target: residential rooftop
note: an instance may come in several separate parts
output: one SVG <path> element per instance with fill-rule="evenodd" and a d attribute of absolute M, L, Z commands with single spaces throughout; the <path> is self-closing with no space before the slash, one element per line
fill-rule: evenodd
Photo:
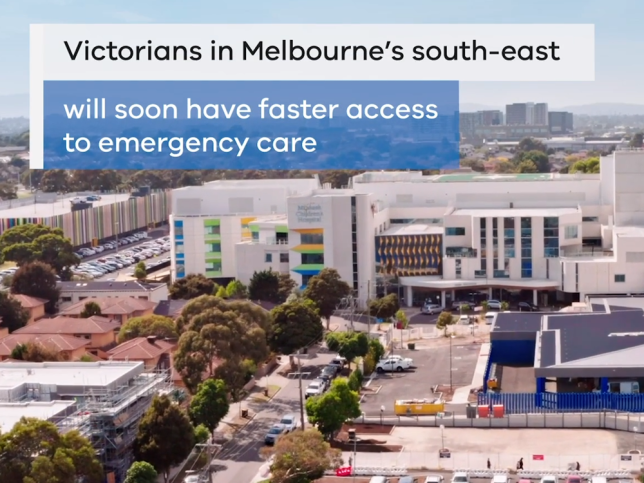
<path fill-rule="evenodd" d="M 80 315 L 83 311 L 87 303 L 94 302 L 100 307 L 102 315 L 112 316 L 121 315 L 128 315 L 138 311 L 153 310 L 156 306 L 156 302 L 152 302 L 144 299 L 137 299 L 130 297 L 97 297 L 93 298 L 87 298 L 69 306 L 61 311 L 61 315 Z"/>
<path fill-rule="evenodd" d="M 152 337 L 139 337 L 127 341 L 111 349 L 107 353 L 111 360 L 147 360 L 156 358 L 165 353 L 168 353 L 175 347 L 176 343 L 169 341 Z"/>
<path fill-rule="evenodd" d="M 173 318 L 178 317 L 185 306 L 191 300 L 178 299 L 180 300 L 163 300 L 158 303 L 154 310 L 154 314 Z"/>
<path fill-rule="evenodd" d="M 118 331 L 121 325 L 117 322 L 105 317 L 98 316 L 94 316 L 87 318 L 76 318 L 60 316 L 50 319 L 42 319 L 32 324 L 30 324 L 14 331 L 13 334 L 100 334 Z"/>
<path fill-rule="evenodd" d="M 9 357 L 17 346 L 31 343 L 41 345 L 47 349 L 57 352 L 77 350 L 89 345 L 90 341 L 79 337 L 75 337 L 71 335 L 57 334 L 41 334 L 25 333 L 19 334 L 13 333 L 1 339 L 0 340 L 0 356 Z"/>
<path fill-rule="evenodd" d="M 52 420 L 52 422 L 65 416 L 71 409 L 74 405 L 76 401 L 68 401 L 59 400 L 46 402 L 32 401 L 21 403 L 4 403 L 0 402 L 0 431 L 3 433 L 9 432 L 22 417 L 33 418 L 44 420 Z"/>
<path fill-rule="evenodd" d="M 30 296 L 21 294 L 11 294 L 12 298 L 20 303 L 23 308 L 34 308 L 39 307 L 46 304 L 48 301 L 44 299 Z"/>

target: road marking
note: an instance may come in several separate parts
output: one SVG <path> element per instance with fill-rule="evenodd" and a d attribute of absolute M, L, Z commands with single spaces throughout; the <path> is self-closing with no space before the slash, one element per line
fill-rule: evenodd
<path fill-rule="evenodd" d="M 453 371 L 457 371 L 459 369 L 457 368 L 452 368 Z"/>
<path fill-rule="evenodd" d="M 459 360 L 463 358 L 460 356 L 455 357 L 453 359 L 455 360 Z"/>

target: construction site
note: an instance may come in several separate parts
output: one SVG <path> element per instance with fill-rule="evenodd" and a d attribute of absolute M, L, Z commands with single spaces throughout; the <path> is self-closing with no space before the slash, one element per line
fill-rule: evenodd
<path fill-rule="evenodd" d="M 132 446 L 136 437 L 138 424 L 156 394 L 170 393 L 172 389 L 168 371 L 145 371 L 143 362 L 120 362 L 68 363 L 16 363 L 4 364 L 0 371 L 0 399 L 4 418 L 11 417 L 10 413 L 16 412 L 15 423 L 21 416 L 43 418 L 43 406 L 53 408 L 45 418 L 55 422 L 62 432 L 76 430 L 91 441 L 104 468 L 107 483 L 122 483 L 133 460 Z M 4 425 L 9 426 L 10 421 L 3 421 Z"/>

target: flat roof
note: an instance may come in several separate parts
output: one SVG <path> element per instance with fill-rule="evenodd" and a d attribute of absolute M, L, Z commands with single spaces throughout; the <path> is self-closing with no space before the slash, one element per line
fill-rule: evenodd
<path fill-rule="evenodd" d="M 68 401 L 56 400 L 58 401 L 42 402 L 33 401 L 22 403 L 0 403 L 0 430 L 3 434 L 10 431 L 14 426 L 22 417 L 33 418 L 44 420 L 49 420 L 66 412 L 69 408 L 75 404 L 75 401 Z"/>
<path fill-rule="evenodd" d="M 541 325 L 542 317 L 551 312 L 499 312 L 496 316 L 495 324 L 493 328 L 493 332 L 539 332 L 541 329 Z"/>
<path fill-rule="evenodd" d="M 610 297 L 606 298 L 590 298 L 589 302 L 592 308 L 593 312 L 606 312 L 607 310 L 611 312 L 617 312 L 627 310 L 644 310 L 644 297 Z"/>
<path fill-rule="evenodd" d="M 388 229 L 376 236 L 388 236 L 411 235 L 419 235 L 440 234 L 444 233 L 444 229 L 442 226 L 426 224 L 408 224 L 404 225 L 393 225 Z"/>
<path fill-rule="evenodd" d="M 144 372 L 144 362 L 123 362 L 101 361 L 99 362 L 46 362 L 40 363 L 18 362 L 10 362 L 0 365 L 0 390 L 15 389 L 26 383 L 32 384 L 53 385 L 71 387 L 103 387 L 111 385 L 125 378 L 134 377 Z"/>
<path fill-rule="evenodd" d="M 3 209 L 0 210 L 0 218 L 27 218 L 34 217 L 45 218 L 53 216 L 63 215 L 71 212 L 71 197 L 51 203 L 35 203 L 13 208 Z M 131 194 L 126 194 L 106 195 L 99 201 L 92 202 L 93 207 L 108 205 L 128 200 Z"/>
<path fill-rule="evenodd" d="M 446 280 L 439 276 L 418 276 L 414 277 L 399 277 L 400 285 L 407 286 L 440 290 L 483 287 L 487 288 L 491 286 L 498 287 L 504 287 L 520 289 L 542 289 L 555 288 L 559 287 L 558 282 L 553 280 L 526 279 L 522 280 L 502 279 L 473 279 L 469 280 L 465 279 L 450 280 Z"/>
<path fill-rule="evenodd" d="M 496 174 L 493 175 L 483 174 L 476 172 L 471 173 L 460 173 L 440 175 L 436 178 L 435 182 L 474 182 L 521 181 L 544 181 L 553 179 L 553 175 L 549 173 Z"/>
<path fill-rule="evenodd" d="M 613 230 L 614 230 L 615 235 L 622 237 L 644 237 L 644 227 L 636 226 L 614 226 Z"/>
<path fill-rule="evenodd" d="M 546 216 L 560 216 L 581 213 L 577 208 L 533 208 L 519 209 L 509 208 L 507 209 L 456 209 L 450 216 L 492 217 L 523 217 Z"/>

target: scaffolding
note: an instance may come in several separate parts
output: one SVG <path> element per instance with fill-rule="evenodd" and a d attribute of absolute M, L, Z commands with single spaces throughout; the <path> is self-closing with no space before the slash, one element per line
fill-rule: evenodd
<path fill-rule="evenodd" d="M 77 399 L 76 411 L 57 424 L 62 432 L 74 429 L 90 440 L 96 451 L 97 457 L 102 464 L 108 481 L 119 483 L 123 481 L 126 473 L 133 460 L 132 447 L 137 433 L 138 423 L 149 407 L 154 395 L 168 390 L 171 385 L 168 369 L 157 369 L 153 371 L 140 374 L 115 389 L 98 390 L 90 389 Z"/>

